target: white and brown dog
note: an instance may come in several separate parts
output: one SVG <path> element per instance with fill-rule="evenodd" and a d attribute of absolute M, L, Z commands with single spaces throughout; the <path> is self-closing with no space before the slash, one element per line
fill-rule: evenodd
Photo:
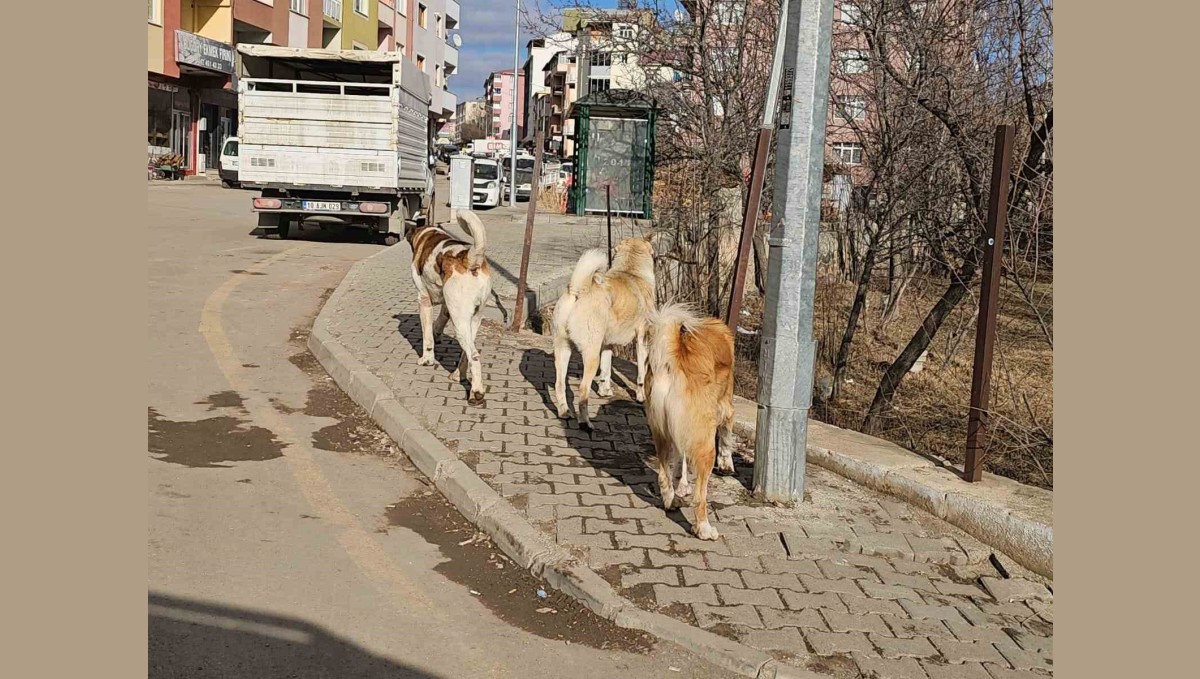
<path fill-rule="evenodd" d="M 406 229 L 406 238 L 412 249 L 412 278 L 419 294 L 420 316 L 423 339 L 423 350 L 418 363 L 422 365 L 434 365 L 434 338 L 441 335 L 448 320 L 453 321 L 457 340 L 462 350 L 462 357 L 458 366 L 450 375 L 450 379 L 460 381 L 470 375 L 470 405 L 480 405 L 485 401 L 480 357 L 476 342 L 484 308 L 491 291 L 491 270 L 485 258 L 486 235 L 482 222 L 473 212 L 457 211 L 457 218 L 460 226 L 470 232 L 473 243 L 466 243 L 438 226 L 418 225 Z M 435 324 L 432 314 L 434 304 L 441 304 L 442 308 Z"/>
<path fill-rule="evenodd" d="M 689 462 L 696 472 L 696 487 L 694 532 L 700 539 L 715 540 L 720 536 L 707 517 L 707 483 L 719 448 L 718 466 L 724 471 L 732 472 L 733 381 L 734 339 L 729 327 L 715 318 L 701 317 L 685 307 L 673 304 L 664 307 L 653 315 L 650 329 L 646 413 L 657 454 L 659 487 L 665 510 L 670 511 L 677 495 L 688 496 L 687 469 Z M 678 486 L 672 482 L 677 460 L 682 463 Z"/>
<path fill-rule="evenodd" d="M 637 342 L 637 401 L 643 401 L 646 354 L 645 336 L 650 316 L 654 309 L 655 279 L 651 235 L 646 238 L 628 238 L 617 245 L 611 268 L 606 271 L 607 253 L 600 249 L 589 250 L 582 255 L 572 274 L 568 289 L 558 300 L 553 311 L 553 333 L 556 380 L 553 398 L 559 417 L 567 418 L 566 377 L 573 343 L 583 358 L 583 373 L 576 404 L 577 415 L 580 427 L 591 429 L 588 403 L 591 385 L 599 368 L 600 374 L 599 396 L 612 396 L 611 375 L 612 347 Z"/>

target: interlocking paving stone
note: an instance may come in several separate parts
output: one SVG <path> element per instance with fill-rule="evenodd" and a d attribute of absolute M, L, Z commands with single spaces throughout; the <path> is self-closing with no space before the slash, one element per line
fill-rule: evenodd
<path fill-rule="evenodd" d="M 748 604 L 759 606 L 783 609 L 784 604 L 777 591 L 772 589 L 762 589 L 754 590 L 731 586 L 724 584 L 718 584 L 717 591 L 721 598 L 727 605 Z"/>
<path fill-rule="evenodd" d="M 931 679 L 992 679 L 982 664 L 973 662 L 960 664 L 943 664 L 926 661 L 921 664 Z"/>
<path fill-rule="evenodd" d="M 934 636 L 931 641 L 947 661 L 952 664 L 959 664 L 967 662 L 989 662 L 1003 664 L 1005 659 L 993 644 L 981 642 L 962 642 Z"/>
<path fill-rule="evenodd" d="M 856 653 L 851 655 L 865 679 L 927 679 L 927 675 L 918 662 L 910 658 L 896 659 L 883 659 L 860 653 Z"/>
<path fill-rule="evenodd" d="M 716 478 L 708 489 L 713 521 L 723 537 L 701 542 L 689 533 L 695 509 L 665 513 L 658 495 L 653 451 L 641 405 L 630 400 L 619 378 L 614 380 L 615 397 L 593 405 L 595 432 L 582 432 L 574 420 L 560 420 L 547 404 L 555 375 L 550 338 L 524 333 L 515 336 L 486 321 L 479 336 L 488 399 L 482 408 L 465 404 L 465 386 L 448 381 L 444 365 L 456 362 L 460 353 L 451 328 L 434 348 L 440 365 L 416 366 L 420 329 L 415 296 L 407 274 L 409 248 L 399 245 L 352 269 L 335 308 L 325 310 L 333 335 L 396 392 L 396 397 L 500 494 L 520 502 L 524 515 L 595 569 L 619 566 L 621 588 L 650 586 L 655 605 L 670 616 L 679 614 L 672 604 L 687 605 L 687 619 L 703 626 L 720 625 L 753 647 L 774 651 L 851 654 L 865 677 L 919 678 L 953 676 L 969 679 L 984 667 L 997 679 L 1026 679 L 1051 673 L 1053 610 L 1050 590 L 1033 581 L 992 579 L 982 586 L 970 581 L 995 575 L 986 565 L 966 563 L 966 556 L 983 553 L 979 544 L 908 505 L 858 487 L 815 467 L 812 471 L 812 493 L 831 496 L 787 510 L 738 502 L 741 485 L 731 478 Z M 509 270 L 519 264 L 520 230 L 495 229 L 489 233 L 489 256 Z M 535 250 L 532 271 L 570 270 L 576 252 L 599 243 L 576 240 L 578 249 Z M 581 362 L 576 355 L 570 366 L 571 390 L 577 389 Z M 946 664 L 937 642 L 964 664 Z M 614 369 L 627 378 L 630 366 L 615 360 Z M 497 278 L 494 284 L 511 296 L 511 283 Z"/>
<path fill-rule="evenodd" d="M 940 653 L 930 642 L 928 638 L 922 637 L 915 637 L 911 639 L 898 638 L 882 635 L 868 634 L 869 638 L 878 649 L 883 657 L 892 659 L 904 657 L 923 658 L 935 657 Z"/>
<path fill-rule="evenodd" d="M 781 610 L 773 608 L 759 608 L 759 613 L 766 628 L 794 627 L 809 628 L 828 632 L 828 626 L 820 614 L 819 609 L 813 608 L 798 611 L 792 610 Z"/>
<path fill-rule="evenodd" d="M 754 607 L 749 605 L 730 605 L 714 606 L 702 603 L 692 604 L 692 610 L 700 627 L 708 628 L 721 623 L 728 623 L 757 628 L 763 628 L 763 623 Z"/>

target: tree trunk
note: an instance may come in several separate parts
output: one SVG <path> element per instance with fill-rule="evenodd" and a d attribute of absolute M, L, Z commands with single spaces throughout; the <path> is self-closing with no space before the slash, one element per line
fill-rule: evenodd
<path fill-rule="evenodd" d="M 879 240 L 878 231 L 868 236 L 867 248 L 860 268 L 856 290 L 846 327 L 840 343 L 834 365 L 832 391 L 830 398 L 830 402 L 836 401 L 839 395 L 853 340 L 866 302 L 871 275 L 877 255 Z"/>
<path fill-rule="evenodd" d="M 927 348 L 938 331 L 950 314 L 967 295 L 969 283 L 975 276 L 965 278 L 961 277 L 953 281 L 927 315 L 922 323 L 906 346 L 885 372 L 880 382 L 876 393 L 863 421 L 862 428 L 863 433 L 875 435 L 881 430 L 882 418 L 890 408 L 892 400 L 904 377 Z"/>
<path fill-rule="evenodd" d="M 753 241 L 754 269 L 754 282 L 760 296 L 765 296 L 766 292 L 766 278 L 768 257 L 767 228 L 763 228 L 761 224 L 756 231 Z"/>

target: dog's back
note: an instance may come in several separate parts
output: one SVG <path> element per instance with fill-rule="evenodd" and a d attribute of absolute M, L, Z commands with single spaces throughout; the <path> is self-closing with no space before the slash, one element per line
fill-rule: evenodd
<path fill-rule="evenodd" d="M 694 435 L 709 436 L 703 432 L 715 430 L 732 418 L 734 339 L 727 325 L 714 318 L 700 316 L 682 305 L 673 304 L 664 307 L 652 316 L 649 345 L 647 395 L 647 413 L 653 424 L 676 440 Z M 691 446 L 684 445 L 679 448 L 685 450 Z"/>

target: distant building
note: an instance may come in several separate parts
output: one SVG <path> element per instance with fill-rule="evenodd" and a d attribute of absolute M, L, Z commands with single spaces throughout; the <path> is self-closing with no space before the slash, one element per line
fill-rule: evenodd
<path fill-rule="evenodd" d="M 481 97 L 476 99 L 465 101 L 458 104 L 454 118 L 455 125 L 452 140 L 456 143 L 461 145 L 488 135 L 491 123 L 486 100 Z"/>
<path fill-rule="evenodd" d="M 485 90 L 484 97 L 489 117 L 489 135 L 504 139 L 512 138 L 513 111 L 516 107 L 517 124 L 516 138 L 520 140 L 524 117 L 524 102 L 519 93 L 524 92 L 524 73 L 514 77 L 514 71 L 510 69 L 491 73 L 484 84 Z"/>

